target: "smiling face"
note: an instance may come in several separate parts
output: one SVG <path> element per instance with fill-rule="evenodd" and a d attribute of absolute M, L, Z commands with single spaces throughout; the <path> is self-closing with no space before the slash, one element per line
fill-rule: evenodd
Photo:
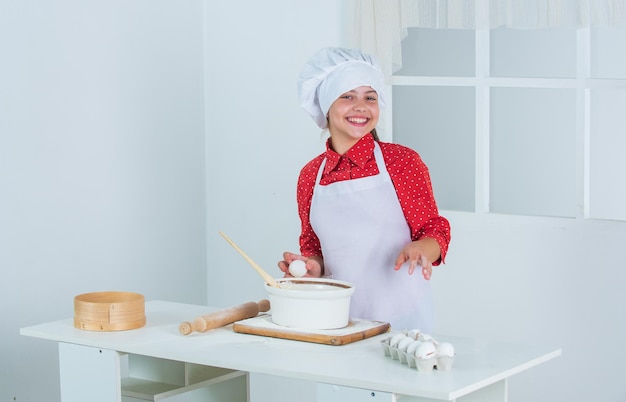
<path fill-rule="evenodd" d="M 375 90 L 368 86 L 361 86 L 343 94 L 336 100 L 331 105 L 328 112 L 328 127 L 331 135 L 331 139 L 333 148 L 337 153 L 342 154 L 348 150 L 365 135 L 369 133 L 375 128 L 379 118 L 379 113 L 378 96 Z"/>

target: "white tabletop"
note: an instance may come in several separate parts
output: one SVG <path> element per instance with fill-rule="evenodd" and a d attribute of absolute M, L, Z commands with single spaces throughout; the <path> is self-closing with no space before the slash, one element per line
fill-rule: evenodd
<path fill-rule="evenodd" d="M 494 383 L 560 355 L 561 349 L 544 345 L 475 340 L 450 336 L 436 336 L 437 340 L 453 343 L 456 353 L 453 370 L 424 373 L 383 355 L 380 341 L 391 334 L 385 334 L 346 345 L 334 346 L 235 333 L 230 325 L 203 333 L 195 333 L 185 336 L 178 333 L 180 323 L 215 310 L 211 307 L 159 301 L 146 302 L 147 326 L 136 330 L 113 332 L 94 332 L 75 329 L 72 318 L 20 329 L 20 334 L 27 336 L 179 361 L 306 380 L 443 400 L 453 400 L 475 390 Z"/>

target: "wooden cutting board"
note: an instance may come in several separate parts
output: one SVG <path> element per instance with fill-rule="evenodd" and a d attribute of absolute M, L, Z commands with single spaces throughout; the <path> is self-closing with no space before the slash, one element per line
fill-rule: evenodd
<path fill-rule="evenodd" d="M 390 324 L 382 322 L 357 319 L 350 319 L 348 326 L 338 329 L 327 330 L 299 329 L 280 326 L 272 322 L 270 314 L 264 314 L 249 319 L 238 321 L 233 324 L 233 329 L 235 332 L 286 339 L 316 343 L 338 346 L 347 344 L 387 332 L 390 328 Z"/>

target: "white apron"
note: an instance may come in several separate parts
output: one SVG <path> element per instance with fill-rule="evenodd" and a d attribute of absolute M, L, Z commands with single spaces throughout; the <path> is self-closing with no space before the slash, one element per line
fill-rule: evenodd
<path fill-rule="evenodd" d="M 412 276 L 408 274 L 408 262 L 398 271 L 394 270 L 395 260 L 404 246 L 411 242 L 410 231 L 385 164 L 379 145 L 375 142 L 374 156 L 380 173 L 374 176 L 337 182 L 324 186 L 319 184 L 326 160 L 321 164 L 314 189 L 310 213 L 310 222 L 321 243 L 326 275 L 353 283 L 356 289 L 351 299 L 350 317 L 389 322 L 393 329 L 417 329 L 432 334 L 433 318 L 432 296 L 429 282 L 424 279 L 419 265 Z"/>

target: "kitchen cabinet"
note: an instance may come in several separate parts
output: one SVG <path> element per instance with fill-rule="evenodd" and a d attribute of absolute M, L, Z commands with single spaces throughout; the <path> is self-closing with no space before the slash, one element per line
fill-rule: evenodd
<path fill-rule="evenodd" d="M 73 318 L 22 328 L 21 335 L 58 341 L 62 402 L 98 402 L 151 400 L 176 401 L 266 401 L 269 396 L 261 394 L 253 379 L 257 376 L 266 375 L 302 380 L 315 384 L 317 400 L 326 402 L 369 401 L 395 402 L 400 396 L 405 402 L 450 401 L 506 401 L 508 377 L 560 356 L 561 350 L 550 345 L 532 344 L 516 344 L 491 340 L 478 340 L 442 335 L 437 339 L 455 344 L 456 354 L 453 370 L 422 373 L 384 355 L 380 343 L 389 334 L 385 334 L 341 346 L 335 346 L 235 333 L 231 325 L 205 332 L 181 336 L 177 330 L 180 323 L 215 310 L 209 307 L 160 301 L 146 302 L 147 326 L 136 330 L 113 332 L 91 332 L 73 328 Z"/>
<path fill-rule="evenodd" d="M 210 401 L 221 401 L 224 397 L 233 402 L 247 402 L 247 373 L 240 371 L 127 353 L 95 347 L 61 342 L 59 348 L 62 400 L 117 401 L 127 402 L 150 401 L 159 401 L 168 402 L 197 400 Z"/>

